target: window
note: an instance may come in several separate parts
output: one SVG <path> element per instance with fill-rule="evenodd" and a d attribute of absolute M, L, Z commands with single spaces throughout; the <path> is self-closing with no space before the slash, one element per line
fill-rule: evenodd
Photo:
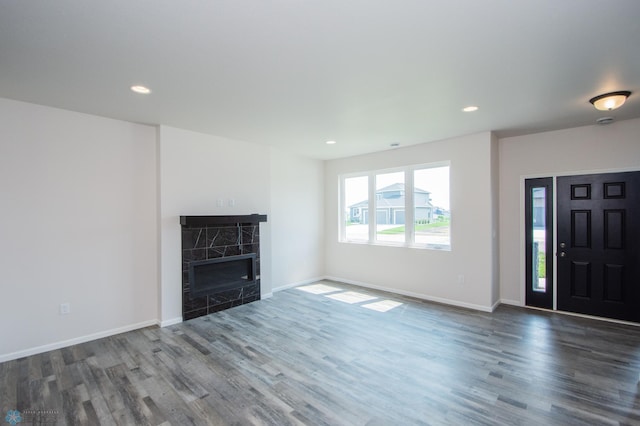
<path fill-rule="evenodd" d="M 405 213 L 404 178 L 405 172 L 398 172 L 379 174 L 375 175 L 376 189 L 376 241 L 400 243 L 405 243 Z"/>
<path fill-rule="evenodd" d="M 340 242 L 362 242 L 387 245 L 393 245 L 450 250 L 449 164 L 409 166 L 399 169 L 374 171 L 341 177 L 341 219 Z"/>
<path fill-rule="evenodd" d="M 368 228 L 368 208 L 369 210 L 368 180 L 367 176 L 361 176 L 359 177 L 347 178 L 343 180 L 343 197 L 345 209 L 343 215 L 343 222 L 345 225 L 344 240 L 349 241 L 368 241 L 369 237 Z"/>
<path fill-rule="evenodd" d="M 414 169 L 414 217 L 415 225 L 414 232 L 416 244 L 425 244 L 437 248 L 450 248 L 450 222 L 449 199 L 449 166 Z"/>

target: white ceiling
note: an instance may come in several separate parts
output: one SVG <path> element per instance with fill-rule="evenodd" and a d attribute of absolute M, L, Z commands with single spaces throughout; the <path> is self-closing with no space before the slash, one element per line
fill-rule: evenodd
<path fill-rule="evenodd" d="M 83 0 L 0 0 L 0 96 L 135 122 L 166 125 L 289 149 L 312 158 L 329 159 L 388 149 L 392 142 L 404 146 L 489 130 L 508 136 L 590 124 L 600 117 L 611 114 L 618 120 L 640 117 L 640 0 L 623 0 L 134 0 L 87 1 Z M 599 113 L 587 102 L 590 97 L 615 89 L 635 91 L 622 108 L 610 114 Z M 134 84 L 148 85 L 154 92 L 146 97 L 128 90 Z M 478 104 L 480 111 L 463 114 L 462 107 Z M 331 147 L 324 143 L 329 139 L 339 142 Z"/>

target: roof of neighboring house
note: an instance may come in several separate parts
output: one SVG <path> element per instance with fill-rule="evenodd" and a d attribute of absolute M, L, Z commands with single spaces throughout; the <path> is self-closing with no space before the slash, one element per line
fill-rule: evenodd
<path fill-rule="evenodd" d="M 377 208 L 394 207 L 404 207 L 405 205 L 404 199 L 405 199 L 404 195 L 396 198 L 383 198 L 377 200 Z M 404 190 L 404 183 L 396 183 L 380 189 L 376 191 L 376 195 L 384 192 L 400 191 Z M 360 207 L 368 207 L 368 200 L 363 200 L 363 201 L 350 205 L 349 208 Z M 430 192 L 423 190 L 419 188 L 415 188 L 415 193 L 419 193 L 430 194 Z M 432 203 L 428 202 L 426 204 L 422 204 L 415 207 L 432 207 Z"/>
<path fill-rule="evenodd" d="M 405 189 L 405 187 L 404 183 L 394 183 L 394 184 L 384 187 L 376 191 L 376 193 L 378 193 L 396 191 L 400 190 L 401 191 Z M 429 194 L 431 192 L 429 191 L 423 190 L 419 188 L 415 188 L 413 192 L 421 193 L 425 193 Z"/>

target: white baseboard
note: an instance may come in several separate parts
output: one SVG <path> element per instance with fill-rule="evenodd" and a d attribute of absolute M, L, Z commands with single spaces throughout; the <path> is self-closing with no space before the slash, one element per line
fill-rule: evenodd
<path fill-rule="evenodd" d="M 180 323 L 183 321 L 182 317 L 177 317 L 172 319 L 161 321 L 159 322 L 159 326 L 163 328 L 166 327 Z"/>
<path fill-rule="evenodd" d="M 499 302 L 499 304 L 503 304 L 508 305 L 521 307 L 525 306 L 519 301 L 506 299 L 500 299 Z"/>
<path fill-rule="evenodd" d="M 425 294 L 415 293 L 397 289 L 374 285 L 368 283 L 336 277 L 328 276 L 323 279 L 330 280 L 372 289 L 379 290 L 420 299 L 454 306 L 471 309 L 484 312 L 492 312 L 499 303 L 498 301 L 492 306 L 486 306 L 467 303 L 449 299 L 430 296 Z"/>
<path fill-rule="evenodd" d="M 82 343 L 131 331 L 159 324 L 157 320 L 150 320 L 146 321 L 121 327 L 87 335 L 71 339 L 40 346 L 27 349 L 7 354 L 0 354 L 0 362 L 4 362 L 54 350 Z"/>
<path fill-rule="evenodd" d="M 298 282 L 288 284 L 277 287 L 273 289 L 272 290 L 273 293 L 285 290 L 294 287 L 311 284 L 320 281 L 327 278 L 323 277 L 317 277 L 315 278 L 309 279 Z"/>
<path fill-rule="evenodd" d="M 260 300 L 264 300 L 272 297 L 273 295 L 273 293 L 271 292 L 269 293 L 267 293 L 261 294 Z"/>
<path fill-rule="evenodd" d="M 490 312 L 496 311 L 494 310 L 501 304 L 500 300 L 498 300 L 491 306 L 491 310 Z"/>

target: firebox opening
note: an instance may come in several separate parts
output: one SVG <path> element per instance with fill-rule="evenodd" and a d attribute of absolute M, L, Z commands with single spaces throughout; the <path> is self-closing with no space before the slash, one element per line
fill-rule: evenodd
<path fill-rule="evenodd" d="M 225 257 L 199 261 L 194 261 L 189 263 L 189 280 L 190 292 L 192 297 L 198 297 L 222 291 L 230 290 L 256 282 L 256 253 Z"/>

